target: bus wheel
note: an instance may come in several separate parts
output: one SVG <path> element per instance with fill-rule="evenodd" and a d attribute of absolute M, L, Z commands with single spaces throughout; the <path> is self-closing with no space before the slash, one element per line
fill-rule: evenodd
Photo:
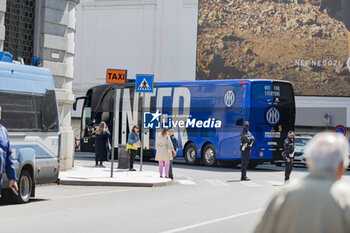
<path fill-rule="evenodd" d="M 13 201 L 16 203 L 21 204 L 29 202 L 31 196 L 33 189 L 32 191 L 33 180 L 30 174 L 27 170 L 23 170 L 18 181 L 18 185 L 19 189 L 18 192 L 18 196 L 14 194 L 13 195 Z"/>
<path fill-rule="evenodd" d="M 250 161 L 248 165 L 248 169 L 254 169 L 260 164 L 258 162 Z"/>
<path fill-rule="evenodd" d="M 196 164 L 197 160 L 197 151 L 196 147 L 194 143 L 189 143 L 186 147 L 184 153 L 184 157 L 186 161 L 187 164 L 192 164 L 190 165 Z"/>
<path fill-rule="evenodd" d="M 233 161 L 231 165 L 233 167 L 231 168 L 236 168 L 238 165 L 239 164 L 241 163 L 238 161 Z"/>
<path fill-rule="evenodd" d="M 209 144 L 205 146 L 202 152 L 202 157 L 203 161 L 206 166 L 215 166 L 216 164 L 216 154 L 214 146 L 211 144 Z"/>

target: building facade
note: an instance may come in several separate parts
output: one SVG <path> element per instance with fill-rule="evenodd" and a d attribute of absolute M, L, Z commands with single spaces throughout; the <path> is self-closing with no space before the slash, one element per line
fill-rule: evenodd
<path fill-rule="evenodd" d="M 50 69 L 53 75 L 55 84 L 56 94 L 58 100 L 61 129 L 61 146 L 60 151 L 61 171 L 72 168 L 74 152 L 74 134 L 71 125 L 71 117 L 72 105 L 74 101 L 74 96 L 72 92 L 72 84 L 74 75 L 75 23 L 76 22 L 75 15 L 76 6 L 79 4 L 79 0 L 28 0 L 24 1 L 18 0 L 0 0 L 0 50 L 12 53 L 15 59 L 21 56 L 26 64 L 31 64 L 31 57 L 40 57 L 42 66 Z"/>
<path fill-rule="evenodd" d="M 106 68 L 127 69 L 128 79 L 134 79 L 137 73 L 155 74 L 155 81 L 178 81 L 195 80 L 197 24 L 198 0 L 179 0 L 173 1 L 151 0 L 81 0 L 77 10 L 76 54 L 75 59 L 75 69 L 73 85 L 73 92 L 77 95 L 84 95 L 89 87 L 105 83 L 106 77 Z"/>

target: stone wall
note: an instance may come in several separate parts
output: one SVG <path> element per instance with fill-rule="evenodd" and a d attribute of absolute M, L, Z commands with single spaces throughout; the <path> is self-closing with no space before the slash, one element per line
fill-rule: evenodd
<path fill-rule="evenodd" d="M 56 95 L 58 100 L 60 116 L 61 134 L 61 145 L 60 152 L 61 170 L 66 170 L 72 168 L 74 153 L 74 133 L 71 126 L 71 117 L 72 105 L 74 102 L 74 96 L 72 92 L 72 87 L 74 64 L 73 65 L 74 51 L 75 19 L 75 9 L 79 1 L 75 0 L 44 0 L 40 2 L 41 6 L 40 35 L 39 41 L 40 49 L 39 53 L 44 67 L 48 68 L 52 71 L 54 78 L 56 90 Z"/>

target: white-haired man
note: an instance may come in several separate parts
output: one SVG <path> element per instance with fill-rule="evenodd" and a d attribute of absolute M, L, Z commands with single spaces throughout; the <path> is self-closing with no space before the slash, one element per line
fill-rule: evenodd
<path fill-rule="evenodd" d="M 255 229 L 255 233 L 298 233 L 302 232 L 313 233 L 325 232 L 340 233 L 350 232 L 350 187 L 346 184 L 339 181 L 349 163 L 349 144 L 346 138 L 342 134 L 328 133 L 319 133 L 308 143 L 304 151 L 310 172 L 310 174 L 303 178 L 299 183 L 282 188 L 273 198 L 269 204 L 262 218 Z"/>

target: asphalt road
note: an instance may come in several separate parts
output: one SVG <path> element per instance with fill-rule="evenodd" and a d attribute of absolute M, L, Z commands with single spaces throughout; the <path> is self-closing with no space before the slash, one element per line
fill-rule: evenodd
<path fill-rule="evenodd" d="M 82 232 L 86 233 L 105 232 L 131 233 L 136 232 L 148 233 L 195 232 L 221 232 L 235 232 L 239 233 L 252 232 L 257 222 L 273 193 L 283 185 L 283 168 L 268 165 L 264 165 L 247 172 L 252 181 L 241 182 L 239 168 L 190 166 L 184 164 L 180 161 L 174 165 L 175 182 L 170 186 L 152 188 L 72 186 L 54 185 L 38 186 L 36 196 L 29 204 L 21 205 L 0 204 L 0 221 L 2 233 L 8 233 L 24 231 L 28 233 Z M 308 171 L 304 168 L 296 168 L 292 174 L 292 181 L 305 176 Z M 157 164 L 153 162 L 146 162 L 143 170 L 157 170 Z M 90 158 L 80 158 L 74 162 L 78 164 L 95 163 Z M 350 172 L 343 177 L 346 182 L 350 182 Z"/>

